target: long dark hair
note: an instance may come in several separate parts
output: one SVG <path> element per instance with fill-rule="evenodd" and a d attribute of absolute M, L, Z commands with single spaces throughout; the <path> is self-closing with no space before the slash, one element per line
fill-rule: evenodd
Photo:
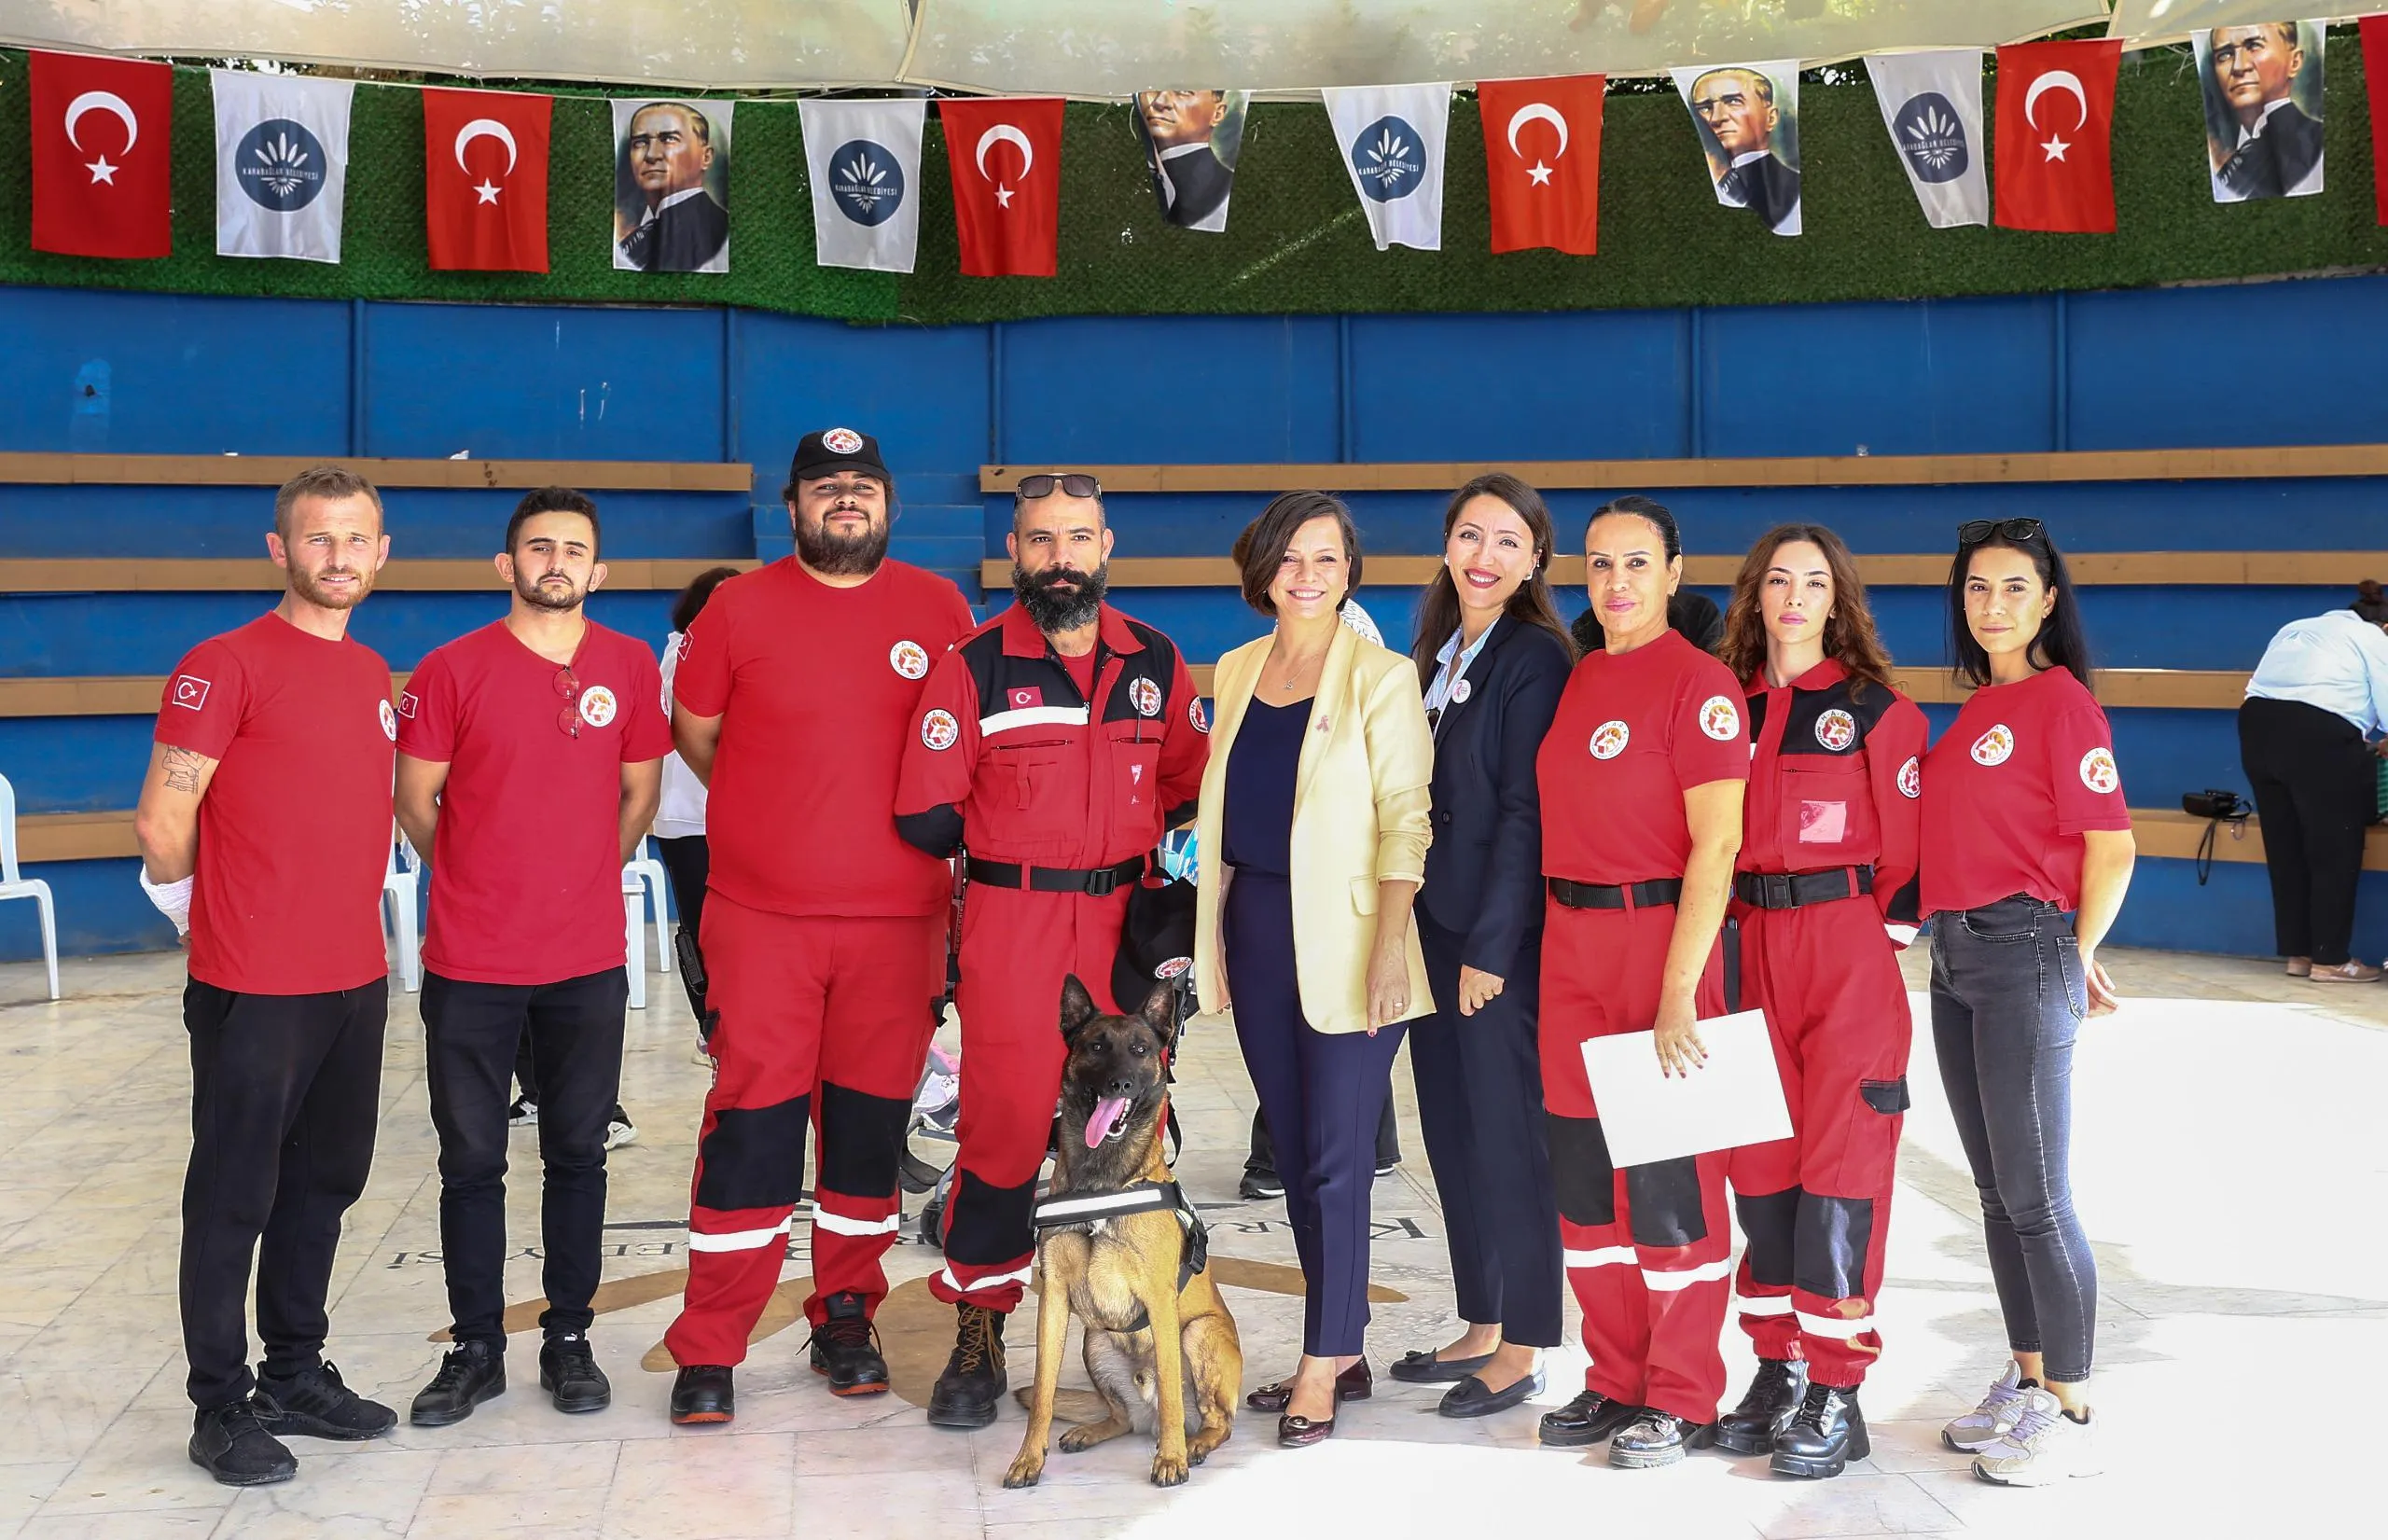
<path fill-rule="evenodd" d="M 1725 623 L 1725 634 L 1718 655 L 1738 679 L 1748 681 L 1766 664 L 1767 644 L 1760 600 L 1762 584 L 1781 548 L 1789 543 L 1811 542 L 1823 552 L 1832 577 L 1835 599 L 1823 631 L 1825 655 L 1840 663 L 1852 680 L 1851 699 L 1859 699 L 1867 683 L 1892 687 L 1891 659 L 1881 643 L 1856 562 L 1844 542 L 1831 529 L 1819 525 L 1794 522 L 1771 529 L 1752 548 L 1737 576 Z"/>
<path fill-rule="evenodd" d="M 724 565 L 713 567 L 700 574 L 686 586 L 675 601 L 671 615 L 672 630 L 686 633 L 720 584 L 739 575 L 739 569 Z"/>
<path fill-rule="evenodd" d="M 1538 491 L 1516 476 L 1504 472 L 1489 472 L 1470 479 L 1451 495 L 1442 525 L 1446 547 L 1465 507 L 1479 496 L 1492 496 L 1509 507 L 1526 524 L 1534 545 L 1535 565 L 1530 576 L 1512 593 L 1504 607 L 1504 617 L 1543 630 L 1560 642 L 1572 663 L 1576 654 L 1573 640 L 1559 616 L 1547 575 L 1553 549 L 1554 534 L 1550 513 Z M 1411 654 L 1419 669 L 1423 687 L 1430 687 L 1439 667 L 1438 652 L 1460 624 L 1461 606 L 1450 568 L 1439 565 L 1420 604 L 1418 626 Z"/>
<path fill-rule="evenodd" d="M 2359 582 L 2355 600 L 2349 607 L 2361 618 L 2375 624 L 2388 624 L 2388 595 L 2378 581 L 2367 578 Z"/>
<path fill-rule="evenodd" d="M 2036 667 L 2066 669 L 2087 688 L 2094 688 L 2090 650 L 2069 572 L 2062 554 L 2044 528 L 2032 535 L 2017 537 L 1998 528 L 1978 542 L 1959 544 L 1947 586 L 1954 672 L 1962 682 L 1979 687 L 1992 682 L 1988 654 L 1971 633 L 1965 616 L 1965 587 L 1974 554 L 1990 548 L 2010 548 L 2029 556 L 2042 583 L 2054 593 L 2054 604 L 2030 646 L 2027 657 Z"/>

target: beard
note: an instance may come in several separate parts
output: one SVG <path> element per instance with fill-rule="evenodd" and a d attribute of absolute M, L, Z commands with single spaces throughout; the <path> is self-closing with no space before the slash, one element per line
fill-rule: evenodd
<path fill-rule="evenodd" d="M 1107 590 L 1107 563 L 1088 573 L 1054 566 L 1031 575 L 1015 563 L 1013 581 L 1015 594 L 1041 632 L 1049 634 L 1079 629 L 1095 621 Z"/>
<path fill-rule="evenodd" d="M 523 602 L 536 608 L 558 613 L 568 612 L 580 606 L 586 595 L 586 590 L 565 579 L 560 584 L 553 585 L 539 581 L 525 581 L 518 576 L 514 590 Z"/>
<path fill-rule="evenodd" d="M 799 558 L 806 566 L 822 575 L 867 576 L 874 572 L 886 554 L 891 533 L 886 522 L 870 523 L 860 535 L 833 534 L 826 520 L 809 523 L 800 516 L 793 521 L 794 540 Z"/>
<path fill-rule="evenodd" d="M 305 601 L 323 609 L 343 611 L 350 609 L 370 594 L 375 574 L 366 569 L 331 568 L 321 574 L 311 574 L 293 564 L 287 570 L 290 588 Z M 320 585 L 320 577 L 331 576 L 353 576 L 357 580 L 354 588 L 345 591 L 327 589 Z"/>

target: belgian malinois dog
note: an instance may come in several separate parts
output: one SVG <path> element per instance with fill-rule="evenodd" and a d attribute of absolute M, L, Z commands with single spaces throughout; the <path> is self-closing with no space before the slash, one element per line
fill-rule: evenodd
<path fill-rule="evenodd" d="M 1069 1428 L 1059 1439 L 1063 1452 L 1080 1452 L 1132 1430 L 1156 1436 L 1153 1484 L 1173 1487 L 1229 1436 L 1243 1367 L 1236 1327 L 1208 1270 L 1183 1274 L 1195 1236 L 1174 1204 L 1061 1227 L 1049 1226 L 1057 1200 L 1064 1212 L 1173 1180 L 1163 1151 L 1168 1055 L 1173 1045 L 1173 987 L 1164 981 L 1133 1017 L 1104 1014 L 1074 975 L 1062 986 L 1059 1025 L 1069 1049 L 1062 1078 L 1054 1177 L 1039 1219 L 1040 1311 L 1035 1378 L 1023 1443 L 1003 1481 L 1007 1489 L 1034 1486 L 1043 1471 L 1070 1317 L 1084 1321 L 1084 1363 L 1108 1414 L 1103 1422 Z M 1190 1440 L 1186 1430 L 1186 1384 L 1190 1378 L 1201 1422 Z"/>

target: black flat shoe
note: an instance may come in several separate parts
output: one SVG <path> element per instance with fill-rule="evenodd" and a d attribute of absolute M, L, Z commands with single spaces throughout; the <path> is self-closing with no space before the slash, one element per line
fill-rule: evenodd
<path fill-rule="evenodd" d="M 1633 1420 L 1643 1408 L 1586 1390 L 1571 1400 L 1566 1406 L 1543 1415 L 1538 1427 L 1539 1442 L 1548 1447 L 1578 1447 L 1595 1444 L 1609 1437 L 1617 1429 Z"/>
<path fill-rule="evenodd" d="M 670 1420 L 675 1424 L 684 1425 L 730 1422 L 734 1417 L 735 1404 L 733 1369 L 728 1366 L 682 1366 L 677 1371 L 670 1400 Z"/>
<path fill-rule="evenodd" d="M 1406 1353 L 1389 1367 L 1389 1375 L 1395 1380 L 1409 1383 L 1451 1383 L 1463 1380 L 1475 1371 L 1490 1365 L 1492 1353 L 1440 1361 L 1436 1356 L 1437 1350 L 1415 1350 Z"/>
<path fill-rule="evenodd" d="M 1442 1396 L 1436 1408 L 1440 1416 L 1455 1418 L 1481 1417 L 1513 1408 L 1544 1391 L 1546 1380 L 1539 1368 L 1498 1392 L 1488 1389 L 1483 1380 L 1472 1374 L 1463 1379 Z"/>
<path fill-rule="evenodd" d="M 1315 1421 L 1297 1415 L 1280 1415 L 1278 1425 L 1278 1444 L 1284 1448 L 1303 1448 L 1321 1442 L 1333 1436 L 1336 1421 L 1333 1417 Z"/>
<path fill-rule="evenodd" d="M 1373 1374 L 1366 1359 L 1362 1359 L 1337 1376 L 1335 1385 L 1337 1402 L 1371 1399 Z M 1290 1382 L 1282 1381 L 1266 1384 L 1246 1394 L 1245 1405 L 1253 1410 L 1283 1413 L 1290 1403 L 1291 1393 Z"/>

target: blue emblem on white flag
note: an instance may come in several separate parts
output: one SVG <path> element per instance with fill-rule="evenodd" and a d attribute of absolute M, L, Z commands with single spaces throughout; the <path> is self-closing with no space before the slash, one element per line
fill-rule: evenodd
<path fill-rule="evenodd" d="M 1350 159 L 1356 183 L 1362 195 L 1379 202 L 1388 201 L 1416 193 L 1425 172 L 1422 135 L 1400 117 L 1387 116 L 1368 125 L 1351 147 Z"/>
<path fill-rule="evenodd" d="M 1894 141 L 1916 180 L 1928 184 L 1945 183 L 1963 176 L 1971 165 L 1971 153 L 1964 124 L 1953 104 L 1938 91 L 1926 91 L 1910 98 L 1891 121 Z"/>
<path fill-rule="evenodd" d="M 907 181 L 902 168 L 885 147 L 868 140 L 857 139 L 840 146 L 831 156 L 829 189 L 840 211 L 856 223 L 868 227 L 882 225 L 899 212 L 906 194 Z"/>
<path fill-rule="evenodd" d="M 1387 87 L 1327 88 L 1323 92 L 1332 124 L 1379 250 L 1397 244 L 1426 250 L 1439 250 L 1446 145 L 1451 87 L 1447 82 Z"/>
<path fill-rule="evenodd" d="M 1982 53 L 1975 49 L 1868 55 L 1867 68 L 1887 129 L 1925 217 L 1936 229 L 1990 223 L 1991 191 L 1983 152 Z"/>
<path fill-rule="evenodd" d="M 909 273 L 914 270 L 921 202 L 917 195 L 925 105 L 923 98 L 889 100 L 805 100 L 798 103 L 811 187 L 818 265 Z"/>
<path fill-rule="evenodd" d="M 243 137 L 234 152 L 234 168 L 241 188 L 261 206 L 283 213 L 305 207 L 321 193 L 327 178 L 326 160 L 320 142 L 304 125 L 288 118 L 271 118 L 256 126 Z"/>
<path fill-rule="evenodd" d="M 217 252 L 221 256 L 293 258 L 336 263 L 340 260 L 349 129 L 354 82 L 308 76 L 272 76 L 248 71 L 217 70 L 211 73 L 216 133 Z"/>

